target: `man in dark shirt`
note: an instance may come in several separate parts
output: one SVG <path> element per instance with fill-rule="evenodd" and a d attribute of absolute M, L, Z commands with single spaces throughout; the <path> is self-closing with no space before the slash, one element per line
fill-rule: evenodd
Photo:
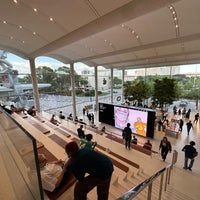
<path fill-rule="evenodd" d="M 192 141 L 191 140 L 190 145 L 185 145 L 182 150 L 183 151 L 185 152 L 185 157 L 184 166 L 183 168 L 187 170 L 188 169 L 191 171 L 192 171 L 192 169 L 194 162 L 194 158 L 198 155 L 198 151 L 197 153 L 196 148 L 194 148 L 195 144 L 195 143 L 196 142 Z M 188 161 L 190 158 L 190 163 L 188 168 L 188 162 Z"/>
<path fill-rule="evenodd" d="M 125 139 L 125 146 L 127 150 L 127 147 L 130 151 L 130 144 L 132 136 L 132 131 L 130 127 L 130 123 L 127 123 L 127 126 L 124 128 L 123 133 L 124 134 L 123 138 Z"/>
<path fill-rule="evenodd" d="M 78 137 L 81 138 L 85 138 L 85 134 L 83 130 L 83 125 L 79 125 L 81 126 L 77 129 Z"/>
<path fill-rule="evenodd" d="M 108 200 L 110 183 L 111 177 L 114 169 L 113 166 L 112 162 L 108 157 L 93 150 L 84 148 L 85 149 L 80 149 L 78 148 L 78 144 L 75 142 L 71 142 L 66 145 L 65 150 L 69 158 L 68 164 L 67 169 L 66 167 L 68 173 L 72 172 L 75 177 L 78 181 L 75 186 L 74 191 L 74 200 L 86 200 L 87 198 L 87 193 L 91 191 L 94 187 L 97 187 L 97 190 L 98 200 Z M 84 175 L 89 174 L 86 176 Z"/>

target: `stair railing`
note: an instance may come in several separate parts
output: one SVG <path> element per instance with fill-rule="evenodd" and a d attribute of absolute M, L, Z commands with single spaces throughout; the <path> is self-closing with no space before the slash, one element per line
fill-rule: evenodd
<path fill-rule="evenodd" d="M 149 178 L 145 180 L 141 183 L 134 187 L 118 198 L 116 199 L 119 200 L 131 200 L 135 197 L 142 191 L 147 187 L 148 187 L 148 189 L 147 200 L 151 200 L 152 194 L 152 185 L 155 180 L 160 176 L 161 177 L 160 182 L 159 191 L 159 195 L 158 199 L 161 200 L 163 188 L 163 181 L 164 183 L 164 191 L 168 190 L 167 189 L 167 185 L 170 183 L 171 171 L 173 169 L 173 165 L 177 162 L 178 152 L 175 150 L 174 150 L 172 158 L 172 163 L 169 165 L 160 170 Z M 164 179 L 164 174 L 166 171 L 165 182 Z"/>

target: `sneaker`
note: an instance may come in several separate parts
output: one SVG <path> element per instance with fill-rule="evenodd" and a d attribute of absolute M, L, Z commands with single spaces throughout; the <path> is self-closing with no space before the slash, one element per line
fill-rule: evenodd
<path fill-rule="evenodd" d="M 183 169 L 187 170 L 187 168 L 183 167 Z"/>
<path fill-rule="evenodd" d="M 191 168 L 187 168 L 191 171 L 193 170 Z"/>

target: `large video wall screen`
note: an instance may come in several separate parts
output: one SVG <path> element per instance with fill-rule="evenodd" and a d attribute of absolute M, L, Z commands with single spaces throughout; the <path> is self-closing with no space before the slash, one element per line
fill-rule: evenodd
<path fill-rule="evenodd" d="M 153 138 L 154 134 L 155 113 L 156 112 L 150 109 L 143 109 L 135 107 L 131 107 L 116 105 L 101 103 L 99 103 L 99 121 L 116 127 L 116 128 L 123 129 L 128 124 L 126 123 L 130 123 L 131 125 L 132 132 L 141 136 Z"/>

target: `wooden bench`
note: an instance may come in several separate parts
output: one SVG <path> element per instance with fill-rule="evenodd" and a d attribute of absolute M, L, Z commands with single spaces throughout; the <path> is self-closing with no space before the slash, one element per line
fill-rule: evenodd
<path fill-rule="evenodd" d="M 50 130 L 44 127 L 44 125 L 43 127 L 41 123 L 36 121 L 33 119 L 31 118 L 33 117 L 29 117 L 25 119 L 27 120 L 27 121 L 41 132 L 44 134 L 50 133 Z"/>
<path fill-rule="evenodd" d="M 151 157 L 152 153 L 157 153 L 158 153 L 158 152 L 151 150 L 150 150 L 143 148 L 143 146 L 136 144 L 131 143 L 131 148 L 135 149 L 136 150 L 141 152 L 142 153 L 147 154 L 145 155 L 150 155 Z M 123 144 L 123 139 L 113 135 L 109 135 L 109 133 L 106 137 L 117 142 L 121 144 Z"/>
<path fill-rule="evenodd" d="M 28 118 L 28 115 L 27 115 L 22 112 L 16 112 L 20 117 L 24 118 Z"/>
<path fill-rule="evenodd" d="M 51 139 L 63 148 L 65 148 L 65 147 L 67 143 L 67 142 L 55 134 L 53 134 L 48 137 Z"/>
<path fill-rule="evenodd" d="M 67 132 L 64 130 L 63 131 L 63 126 L 59 128 L 59 127 L 49 122 L 44 123 L 46 124 L 51 128 L 55 130 L 56 132 L 60 133 L 65 136 L 67 137 L 71 137 L 71 135 Z"/>

